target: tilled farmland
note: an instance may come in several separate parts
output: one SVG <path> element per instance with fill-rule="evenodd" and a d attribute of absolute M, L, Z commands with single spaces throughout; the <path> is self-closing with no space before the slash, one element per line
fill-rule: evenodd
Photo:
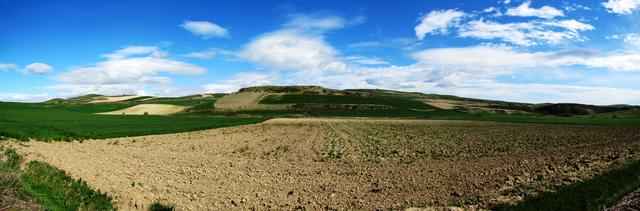
<path fill-rule="evenodd" d="M 75 178 L 81 178 L 94 188 L 102 190 L 113 196 L 120 210 L 147 209 L 150 203 L 159 202 L 176 205 L 177 210 L 235 209 L 399 209 L 412 207 L 457 206 L 478 206 L 486 209 L 496 204 L 520 202 L 523 197 L 561 185 L 575 183 L 604 171 L 614 164 L 640 159 L 640 126 L 604 126 L 503 123 L 468 121 L 317 119 L 274 119 L 260 124 L 185 133 L 71 142 L 29 142 L 12 144 L 26 159 L 44 161 L 66 171 Z"/>

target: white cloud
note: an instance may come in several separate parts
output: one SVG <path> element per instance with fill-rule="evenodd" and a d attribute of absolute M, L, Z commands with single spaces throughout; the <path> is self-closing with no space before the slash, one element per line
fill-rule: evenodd
<path fill-rule="evenodd" d="M 635 47 L 640 47 L 640 34 L 630 33 L 629 34 L 617 35 L 613 35 L 606 38 L 611 39 L 620 39 L 624 41 L 626 43 Z"/>
<path fill-rule="evenodd" d="M 152 46 L 128 46 L 124 48 L 109 54 L 105 54 L 101 56 L 109 59 L 112 60 L 122 59 L 130 56 L 139 55 L 151 54 L 151 56 L 156 57 L 164 57 L 168 54 L 167 53 L 159 50 L 158 47 Z"/>
<path fill-rule="evenodd" d="M 496 9 L 498 8 L 493 7 L 490 7 L 486 8 L 482 11 L 486 13 L 490 13 L 498 10 Z"/>
<path fill-rule="evenodd" d="M 193 34 L 201 37 L 205 39 L 216 37 L 229 37 L 229 33 L 228 30 L 214 23 L 206 21 L 186 21 L 179 26 L 189 31 Z"/>
<path fill-rule="evenodd" d="M 640 0 L 609 0 L 606 2 L 602 3 L 602 4 L 610 13 L 614 13 L 618 14 L 625 15 L 631 14 L 637 10 L 640 9 Z"/>
<path fill-rule="evenodd" d="M 526 46 L 530 46 L 542 44 L 556 44 L 567 40 L 574 41 L 583 41 L 584 39 L 580 34 L 581 31 L 596 29 L 591 25 L 574 20 L 552 21 L 536 21 L 508 23 L 499 23 L 491 21 L 485 21 L 481 19 L 476 21 L 472 21 L 460 27 L 459 32 L 459 37 L 468 37 L 480 39 L 498 39 L 518 45 Z"/>
<path fill-rule="evenodd" d="M 24 67 L 23 72 L 26 73 L 45 74 L 50 72 L 54 69 L 52 67 L 46 64 L 38 62 L 35 62 Z"/>
<path fill-rule="evenodd" d="M 637 47 L 640 47 L 640 34 L 636 34 L 630 33 L 632 34 L 628 34 L 622 39 L 627 43 L 633 45 Z"/>
<path fill-rule="evenodd" d="M 350 56 L 348 57 L 344 57 L 343 59 L 356 64 L 367 65 L 387 65 L 391 64 L 389 62 L 379 58 L 375 57 L 355 56 Z"/>
<path fill-rule="evenodd" d="M 541 59 L 547 58 L 550 54 L 546 53 L 520 53 L 511 48 L 503 46 L 472 46 L 474 47 L 454 48 L 439 48 L 420 51 L 413 54 L 413 57 L 422 64 L 443 69 L 460 70 L 487 71 L 500 71 L 506 69 L 527 68 L 541 65 Z"/>
<path fill-rule="evenodd" d="M 416 36 L 421 40 L 423 40 L 426 34 L 446 34 L 449 28 L 455 25 L 457 21 L 465 15 L 465 13 L 457 10 L 449 9 L 451 10 L 442 10 L 432 11 L 420 18 L 420 24 L 414 28 Z"/>
<path fill-rule="evenodd" d="M 508 73 L 515 70 L 521 70 L 525 68 L 547 68 L 581 66 L 591 68 L 603 68 L 611 71 L 634 72 L 640 72 L 640 53 L 635 52 L 617 53 L 602 53 L 591 50 L 578 49 L 574 50 L 562 51 L 521 52 L 509 47 L 501 46 L 471 46 L 473 47 L 453 48 L 439 48 L 420 51 L 413 54 L 413 56 L 418 62 L 418 64 L 431 67 L 453 71 L 474 72 L 480 72 L 486 75 L 496 75 Z"/>
<path fill-rule="evenodd" d="M 123 57 L 111 57 L 107 56 L 107 58 L 117 58 L 97 63 L 93 65 L 85 67 L 77 67 L 54 76 L 54 79 L 58 80 L 60 84 L 50 86 L 46 88 L 64 91 L 66 96 L 92 93 L 111 94 L 132 94 L 142 92 L 152 92 L 158 94 L 171 94 L 170 92 L 176 90 L 171 85 L 171 79 L 160 74 L 183 74 L 194 75 L 203 73 L 207 70 L 199 66 L 166 58 L 153 56 L 155 51 L 148 50 L 146 55 L 140 55 L 139 51 L 130 51 L 135 53 L 122 53 Z M 115 55 L 119 52 L 128 52 L 126 48 L 107 55 Z M 130 57 L 135 54 L 139 57 Z"/>
<path fill-rule="evenodd" d="M 47 100 L 51 98 L 51 96 L 47 93 L 32 94 L 18 93 L 0 93 L 0 101 L 21 102 L 42 102 Z"/>
<path fill-rule="evenodd" d="M 233 76 L 229 79 L 221 81 L 217 83 L 209 84 L 205 85 L 204 88 L 207 93 L 229 93 L 234 92 L 242 88 L 250 86 L 270 85 L 274 85 L 277 77 L 272 74 L 267 74 L 251 72 L 243 72 L 245 73 L 240 73 Z"/>
<path fill-rule="evenodd" d="M 573 19 L 568 20 L 556 21 L 541 22 L 546 25 L 559 27 L 564 28 L 573 32 L 584 31 L 596 29 L 592 25 L 580 22 Z"/>
<path fill-rule="evenodd" d="M 640 91 L 632 89 L 597 86 L 587 86 L 530 83 L 518 84 L 499 82 L 494 79 L 503 76 L 509 76 L 525 70 L 532 71 L 540 71 L 540 74 L 547 74 L 547 70 L 568 67 L 603 68 L 613 71 L 640 71 L 640 68 L 627 70 L 627 68 L 640 67 L 631 59 L 640 57 L 640 54 L 627 53 L 622 55 L 585 49 L 579 49 L 559 51 L 545 51 L 529 52 L 502 45 L 482 45 L 458 48 L 438 48 L 422 50 L 411 54 L 417 63 L 403 66 L 387 65 L 371 67 L 363 66 L 353 61 L 372 58 L 361 56 L 351 56 L 338 58 L 346 62 L 346 70 L 339 72 L 310 72 L 304 69 L 282 72 L 280 76 L 253 72 L 239 74 L 227 80 L 205 86 L 209 92 L 231 92 L 246 86 L 278 84 L 314 84 L 334 88 L 377 88 L 447 94 L 494 99 L 530 102 L 571 102 L 609 104 L 640 102 Z M 611 94 L 605 99 L 593 95 L 592 93 Z M 588 76 L 575 76 L 578 80 L 589 80 Z M 620 56 L 629 58 L 619 59 Z"/>
<path fill-rule="evenodd" d="M 584 65 L 593 68 L 603 68 L 614 71 L 635 72 L 640 72 L 640 53 L 636 53 L 630 52 L 632 53 L 623 53 L 603 56 L 584 59 L 585 60 L 581 61 Z"/>
<path fill-rule="evenodd" d="M 347 20 L 341 17 L 337 16 L 317 16 L 303 15 L 297 14 L 299 15 L 293 15 L 291 19 L 285 24 L 285 27 L 290 28 L 312 29 L 329 30 L 344 28 L 347 24 Z"/>
<path fill-rule="evenodd" d="M 568 3 L 570 2 L 563 2 L 563 9 L 568 12 L 571 12 L 579 10 L 592 10 L 591 8 L 583 5 L 573 3 L 573 4 Z"/>
<path fill-rule="evenodd" d="M 181 56 L 185 57 L 194 58 L 205 60 L 208 60 L 214 57 L 215 56 L 215 52 L 213 51 L 200 51 L 196 52 L 192 52 Z"/>
<path fill-rule="evenodd" d="M 511 2 L 511 0 L 504 0 L 503 3 L 504 4 L 510 4 Z"/>
<path fill-rule="evenodd" d="M 18 68 L 18 66 L 14 64 L 0 63 L 0 71 L 10 70 L 14 70 Z"/>
<path fill-rule="evenodd" d="M 319 35 L 311 35 L 297 30 L 289 29 L 285 29 L 262 35 L 245 46 L 238 54 L 239 57 L 253 62 L 261 66 L 281 70 L 329 71 L 342 71 L 346 69 L 346 64 L 337 59 L 338 51 L 324 41 L 323 37 Z"/>
<path fill-rule="evenodd" d="M 544 103 L 580 103 L 604 105 L 621 104 L 632 104 L 640 101 L 640 92 L 636 89 L 590 86 L 564 85 L 552 84 L 530 83 L 519 84 L 513 83 L 504 83 L 492 81 L 485 81 L 477 83 L 469 83 L 450 89 L 433 88 L 434 92 L 488 99 L 505 100 L 519 102 Z M 605 99 L 601 96 L 607 96 Z"/>
<path fill-rule="evenodd" d="M 520 6 L 513 8 L 508 8 L 505 14 L 510 16 L 529 17 L 537 17 L 547 19 L 551 19 L 555 17 L 561 17 L 565 15 L 562 11 L 550 6 L 544 6 L 540 8 L 530 8 L 531 1 L 525 1 Z"/>

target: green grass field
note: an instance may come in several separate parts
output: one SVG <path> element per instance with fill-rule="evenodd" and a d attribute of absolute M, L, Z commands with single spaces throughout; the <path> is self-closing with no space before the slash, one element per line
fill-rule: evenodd
<path fill-rule="evenodd" d="M 92 113 L 106 111 L 119 108 L 119 105 L 108 104 L 90 105 L 54 106 L 39 104 L 11 103 L 0 103 L 0 136 L 7 138 L 15 138 L 21 140 L 26 140 L 31 138 L 39 140 L 78 140 L 95 138 L 96 139 L 130 136 L 183 132 L 262 122 L 266 118 L 256 117 L 235 117 L 190 115 L 172 116 L 121 116 L 97 115 Z"/>

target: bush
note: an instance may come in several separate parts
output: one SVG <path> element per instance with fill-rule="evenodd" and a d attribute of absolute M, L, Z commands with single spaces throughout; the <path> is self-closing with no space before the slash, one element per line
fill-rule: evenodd
<path fill-rule="evenodd" d="M 150 205 L 152 206 L 149 207 L 149 211 L 173 211 L 175 209 L 173 205 L 166 205 L 159 202 L 156 202 Z"/>

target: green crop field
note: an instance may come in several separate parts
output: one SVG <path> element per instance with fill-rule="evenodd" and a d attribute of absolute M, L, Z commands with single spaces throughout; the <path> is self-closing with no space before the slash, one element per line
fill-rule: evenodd
<path fill-rule="evenodd" d="M 10 103 L 0 103 L 0 136 L 7 138 L 15 138 L 21 140 L 26 140 L 31 138 L 41 140 L 65 140 L 118 137 L 181 132 L 191 131 L 237 125 L 258 123 L 265 120 L 265 118 L 255 117 L 233 117 L 188 115 L 172 116 L 119 116 L 97 115 L 92 113 L 106 111 L 112 109 L 119 109 L 120 105 L 107 104 L 93 105 L 61 106 L 51 106 L 40 104 Z"/>
<path fill-rule="evenodd" d="M 604 118 L 588 116 L 577 116 L 567 117 L 547 115 L 525 114 L 480 114 L 468 113 L 450 110 L 442 110 L 438 109 L 426 111 L 407 109 L 389 109 L 367 110 L 319 110 L 252 110 L 232 112 L 212 113 L 203 113 L 199 115 L 221 116 L 222 115 L 252 116 L 268 118 L 286 117 L 290 115 L 301 115 L 309 117 L 352 117 L 375 118 L 394 118 L 417 119 L 455 120 L 491 121 L 500 122 L 533 123 L 558 124 L 599 125 L 640 125 L 640 119 L 636 118 Z"/>
<path fill-rule="evenodd" d="M 392 106 L 396 108 L 425 109 L 434 109 L 434 107 L 428 105 L 412 99 L 403 97 L 387 96 L 367 96 L 369 97 L 358 96 L 325 95 L 309 94 L 286 94 L 284 95 L 270 95 L 261 100 L 260 103 L 267 104 L 294 104 L 298 103 L 337 104 L 371 104 Z"/>

